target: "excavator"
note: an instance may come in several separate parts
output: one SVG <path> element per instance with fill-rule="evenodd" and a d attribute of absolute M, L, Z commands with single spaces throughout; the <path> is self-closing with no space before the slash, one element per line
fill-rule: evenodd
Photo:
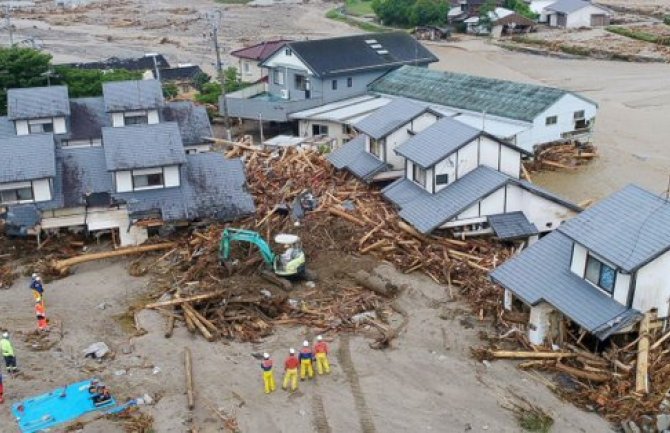
<path fill-rule="evenodd" d="M 298 235 L 283 233 L 276 235 L 274 239 L 275 243 L 286 246 L 283 254 L 275 254 L 266 240 L 258 233 L 254 231 L 234 228 L 225 228 L 222 234 L 219 249 L 219 259 L 222 264 L 228 266 L 230 262 L 231 248 L 231 242 L 246 242 L 257 246 L 266 265 L 272 268 L 273 274 L 267 272 L 262 275 L 289 289 L 292 285 L 288 279 L 297 278 L 312 280 L 315 276 L 306 269 L 306 256 Z"/>

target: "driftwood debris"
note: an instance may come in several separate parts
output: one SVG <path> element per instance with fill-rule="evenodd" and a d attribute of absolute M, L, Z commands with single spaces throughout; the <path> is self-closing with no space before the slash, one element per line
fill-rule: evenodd
<path fill-rule="evenodd" d="M 117 250 L 98 253 L 86 254 L 62 260 L 56 261 L 52 266 L 61 273 L 64 273 L 68 271 L 70 267 L 86 262 L 110 258 L 143 253 L 174 248 L 175 244 L 171 242 L 164 243 L 117 249 Z"/>
<path fill-rule="evenodd" d="M 195 395 L 193 379 L 192 368 L 192 358 L 190 349 L 187 347 L 185 347 L 184 352 L 184 364 L 186 385 L 187 403 L 187 407 L 189 410 L 193 410 L 195 406 Z"/>

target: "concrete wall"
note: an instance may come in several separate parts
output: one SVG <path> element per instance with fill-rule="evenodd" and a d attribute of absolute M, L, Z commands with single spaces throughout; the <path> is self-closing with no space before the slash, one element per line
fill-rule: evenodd
<path fill-rule="evenodd" d="M 546 143 L 562 139 L 562 134 L 575 131 L 575 122 L 574 118 L 575 112 L 584 110 L 586 120 L 591 120 L 595 118 L 597 111 L 597 106 L 571 94 L 566 94 L 558 101 L 542 113 L 536 117 L 533 123 L 532 134 L 532 143 L 537 144 Z M 553 125 L 546 125 L 546 119 L 552 116 L 557 116 L 557 123 Z"/>
<path fill-rule="evenodd" d="M 640 311 L 645 312 L 652 308 L 657 308 L 659 317 L 665 317 L 669 316 L 668 305 L 670 301 L 670 252 L 667 252 L 637 271 L 635 286 L 635 292 L 632 304 L 632 307 Z"/>

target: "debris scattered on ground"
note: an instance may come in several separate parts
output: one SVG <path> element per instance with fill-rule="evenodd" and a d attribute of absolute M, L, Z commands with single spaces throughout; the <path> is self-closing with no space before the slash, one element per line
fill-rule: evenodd
<path fill-rule="evenodd" d="M 524 163 L 524 168 L 530 172 L 546 170 L 573 170 L 588 163 L 598 156 L 597 151 L 594 145 L 589 143 L 570 142 L 562 144 L 554 144 L 539 148 L 535 153 L 534 160 Z"/>

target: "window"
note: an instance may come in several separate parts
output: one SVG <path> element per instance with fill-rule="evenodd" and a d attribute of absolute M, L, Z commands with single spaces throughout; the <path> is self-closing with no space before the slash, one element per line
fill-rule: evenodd
<path fill-rule="evenodd" d="M 315 136 L 320 136 L 322 135 L 327 136 L 328 134 L 328 127 L 327 125 L 317 124 L 313 124 L 312 127 L 312 135 Z"/>
<path fill-rule="evenodd" d="M 145 173 L 137 174 L 133 172 L 132 180 L 133 182 L 133 189 L 137 190 L 138 189 L 149 188 L 164 187 L 164 179 L 162 170 L 159 171 L 150 173 Z"/>
<path fill-rule="evenodd" d="M 292 50 L 289 48 L 285 48 L 285 55 L 288 56 L 292 56 Z"/>
<path fill-rule="evenodd" d="M 307 90 L 307 79 L 305 76 L 301 75 L 295 75 L 294 80 L 295 78 L 295 88 L 298 90 L 303 91 Z"/>
<path fill-rule="evenodd" d="M 10 203 L 14 203 L 24 201 L 30 201 L 34 199 L 33 191 L 31 186 L 27 186 L 23 187 L 10 189 L 0 190 L 0 203 L 6 204 Z"/>
<path fill-rule="evenodd" d="M 449 179 L 448 174 L 438 174 L 440 175 L 436 175 L 435 180 L 436 185 L 441 185 L 448 184 L 449 182 L 448 177 Z"/>
<path fill-rule="evenodd" d="M 585 112 L 584 110 L 580 110 L 575 112 L 574 113 L 574 120 L 581 120 L 585 119 Z"/>
<path fill-rule="evenodd" d="M 61 140 L 61 147 L 73 147 L 71 148 L 80 147 L 98 147 L 102 145 L 102 140 L 99 138 L 90 138 L 92 139 L 70 140 Z"/>
<path fill-rule="evenodd" d="M 124 125 L 133 125 L 148 124 L 148 114 L 145 112 L 135 112 L 131 113 L 124 113 Z"/>
<path fill-rule="evenodd" d="M 250 69 L 250 65 L 249 62 L 244 62 L 244 71 L 245 73 L 249 73 Z"/>
<path fill-rule="evenodd" d="M 284 85 L 284 76 L 283 72 L 279 69 L 274 69 L 273 72 L 273 80 L 274 84 L 280 85 Z"/>
<path fill-rule="evenodd" d="M 53 132 L 53 121 L 49 119 L 50 120 L 33 120 L 29 121 L 29 131 L 31 134 L 40 133 L 49 133 Z"/>
<path fill-rule="evenodd" d="M 348 77 L 347 80 L 347 87 L 351 88 L 353 85 L 353 79 L 352 77 Z"/>
<path fill-rule="evenodd" d="M 546 118 L 546 126 L 553 125 L 557 124 L 557 116 L 550 116 Z"/>
<path fill-rule="evenodd" d="M 417 183 L 424 187 L 426 186 L 426 170 L 422 168 L 416 164 L 414 164 L 413 167 L 413 180 Z"/>
<path fill-rule="evenodd" d="M 337 90 L 337 80 L 332 80 L 331 87 L 332 85 L 332 90 Z"/>
<path fill-rule="evenodd" d="M 381 159 L 382 159 L 382 145 L 381 141 L 373 139 L 370 139 L 370 153 Z"/>
<path fill-rule="evenodd" d="M 596 285 L 609 293 L 613 293 L 616 280 L 616 270 L 613 268 L 603 263 L 594 257 L 590 255 L 587 258 L 585 274 L 585 279 Z"/>

